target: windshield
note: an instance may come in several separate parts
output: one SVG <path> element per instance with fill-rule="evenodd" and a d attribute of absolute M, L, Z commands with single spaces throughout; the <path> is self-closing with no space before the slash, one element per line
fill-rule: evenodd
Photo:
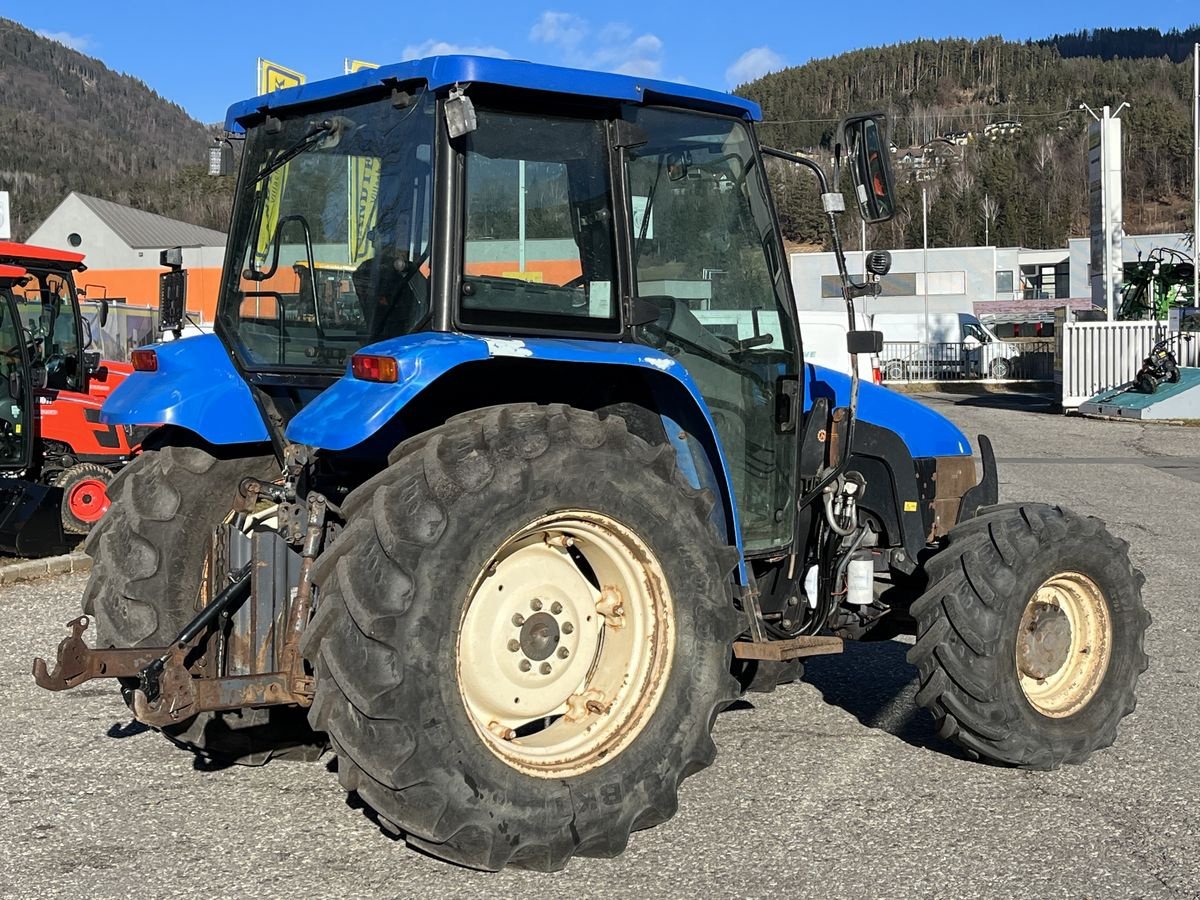
<path fill-rule="evenodd" d="M 978 322 L 964 321 L 962 326 L 963 330 L 964 338 L 973 338 L 981 343 L 985 344 L 990 342 L 991 338 Z"/>
<path fill-rule="evenodd" d="M 249 130 L 218 316 L 220 329 L 232 340 L 243 363 L 252 368 L 343 368 L 348 357 L 363 345 L 422 329 L 429 316 L 428 247 L 432 200 L 431 187 L 432 98 L 422 92 L 400 107 L 389 98 L 264 123 Z M 259 175 L 273 166 L 279 167 L 264 178 Z"/>
<path fill-rule="evenodd" d="M 18 311 L 24 327 L 32 366 L 44 366 L 47 372 L 47 388 L 54 390 L 82 391 L 82 368 L 80 364 L 81 338 L 75 313 L 73 278 L 67 273 L 34 268 L 28 268 L 30 277 L 17 296 Z"/>

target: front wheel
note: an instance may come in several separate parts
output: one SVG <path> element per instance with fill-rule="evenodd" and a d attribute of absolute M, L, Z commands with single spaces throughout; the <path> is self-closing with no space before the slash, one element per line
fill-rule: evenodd
<path fill-rule="evenodd" d="M 1012 364 L 1010 360 L 1003 358 L 999 358 L 990 362 L 988 369 L 989 376 L 994 379 L 1005 379 L 1010 377 L 1012 372 Z"/>
<path fill-rule="evenodd" d="M 341 782 L 374 808 L 384 826 L 434 856 L 489 871 L 511 864 L 542 870 L 560 869 L 572 855 L 612 856 L 622 852 L 630 832 L 671 818 L 680 780 L 710 764 L 716 751 L 709 735 L 716 713 L 738 693 L 730 671 L 731 642 L 739 628 L 728 575 L 734 558 L 718 537 L 709 516 L 713 498 L 681 482 L 670 446 L 652 447 L 628 433 L 622 420 L 560 406 L 518 405 L 468 413 L 397 448 L 389 468 L 354 492 L 346 503 L 347 528 L 314 570 L 321 599 L 302 646 L 317 675 L 311 722 L 333 740 Z"/>
<path fill-rule="evenodd" d="M 1142 644 L 1150 619 L 1141 599 L 1142 576 L 1129 561 L 1127 545 L 1111 535 L 1100 520 L 1042 504 L 1011 504 L 982 511 L 979 516 L 951 530 L 947 546 L 925 564 L 930 587 L 911 607 L 919 637 L 907 656 L 921 675 L 917 702 L 931 710 L 942 737 L 954 740 L 975 756 L 1024 767 L 1049 770 L 1065 763 L 1078 763 L 1115 740 L 1119 722 L 1135 709 L 1137 680 L 1149 663 Z"/>
<path fill-rule="evenodd" d="M 1149 394 L 1155 394 L 1159 385 L 1159 380 L 1150 373 L 1146 372 L 1138 375 L 1136 383 L 1137 390 L 1142 393 Z"/>
<path fill-rule="evenodd" d="M 108 510 L 110 505 L 108 488 L 113 478 L 113 471 L 103 466 L 91 463 L 78 463 L 59 474 L 55 482 L 63 491 L 61 518 L 64 531 L 69 534 L 86 535 Z"/>

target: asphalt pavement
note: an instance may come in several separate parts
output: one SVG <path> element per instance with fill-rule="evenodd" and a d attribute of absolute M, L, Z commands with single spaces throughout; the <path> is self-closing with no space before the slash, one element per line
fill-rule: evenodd
<path fill-rule="evenodd" d="M 1081 766 L 1045 773 L 1022 772 L 969 761 L 934 734 L 928 717 L 913 708 L 914 678 L 902 641 L 848 646 L 845 655 L 811 660 L 805 683 L 750 697 L 718 718 L 716 765 L 683 783 L 677 817 L 632 839 L 626 854 L 615 860 L 575 859 L 564 872 L 548 876 L 516 871 L 482 874 L 437 862 L 385 837 L 341 791 L 328 762 L 203 770 L 158 735 L 134 723 L 110 683 L 96 682 L 62 695 L 39 690 L 29 674 L 32 656 L 51 654 L 78 606 L 86 575 L 68 575 L 0 589 L 0 897 L 627 897 L 1200 897 L 1200 702 L 1196 639 L 1200 591 L 1200 430 L 1062 417 L 1038 397 L 931 395 L 920 398 L 973 434 L 989 433 L 1000 459 L 1001 499 L 1055 501 L 1101 517 L 1132 544 L 1133 561 L 1148 575 L 1144 594 L 1155 620 L 1147 641 L 1152 667 L 1142 680 L 1138 710 L 1123 726 L 1118 743 Z"/>

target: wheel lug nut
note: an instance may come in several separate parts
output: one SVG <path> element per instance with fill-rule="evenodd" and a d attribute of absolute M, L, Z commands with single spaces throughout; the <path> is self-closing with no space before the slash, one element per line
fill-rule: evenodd
<path fill-rule="evenodd" d="M 555 601 L 551 606 L 550 610 L 553 615 L 558 615 L 562 612 L 563 608 L 560 602 Z"/>
<path fill-rule="evenodd" d="M 513 616 L 512 621 L 515 626 L 520 627 L 524 624 L 524 617 L 518 613 Z"/>
<path fill-rule="evenodd" d="M 509 651 L 513 652 L 517 652 L 520 648 L 520 642 L 515 639 L 510 639 L 507 644 Z"/>
<path fill-rule="evenodd" d="M 572 623 L 566 621 L 561 627 L 562 632 L 565 634 L 570 634 L 574 631 L 574 627 Z"/>
<path fill-rule="evenodd" d="M 519 664 L 520 671 L 524 672 L 528 672 L 531 668 L 531 662 L 527 659 L 522 659 Z"/>
<path fill-rule="evenodd" d="M 532 610 L 536 612 L 541 610 L 543 605 L 540 599 L 535 598 L 531 601 L 530 605 Z"/>
<path fill-rule="evenodd" d="M 560 647 L 557 652 L 558 658 L 565 659 L 569 654 L 569 650 L 565 647 Z"/>
<path fill-rule="evenodd" d="M 541 674 L 546 675 L 550 674 L 552 670 L 549 663 L 543 662 L 540 667 L 539 670 Z"/>

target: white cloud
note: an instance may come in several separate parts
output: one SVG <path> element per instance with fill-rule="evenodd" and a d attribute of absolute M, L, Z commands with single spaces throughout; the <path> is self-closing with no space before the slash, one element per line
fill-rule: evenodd
<path fill-rule="evenodd" d="M 752 81 L 768 73 L 785 67 L 786 61 L 782 56 L 766 46 L 749 49 L 744 53 L 732 64 L 727 68 L 725 75 L 728 85 L 732 87 Z"/>
<path fill-rule="evenodd" d="M 572 66 L 620 73 L 640 77 L 660 77 L 663 65 L 664 46 L 662 41 L 652 33 L 636 34 L 630 26 L 622 22 L 608 22 L 597 29 L 586 19 L 571 13 L 548 10 L 542 13 L 530 30 L 529 37 L 531 41 L 549 45 L 558 51 L 558 62 Z"/>
<path fill-rule="evenodd" d="M 65 31 L 56 31 L 40 30 L 35 32 L 40 36 L 56 42 L 76 51 L 82 52 L 88 49 L 92 42 L 89 37 L 80 35 L 75 35 Z"/>
<path fill-rule="evenodd" d="M 418 44 L 411 44 L 404 47 L 402 51 L 402 59 L 408 60 L 440 55 L 454 55 L 458 54 L 494 57 L 507 59 L 511 58 L 511 54 L 501 48 L 489 45 L 467 45 L 430 39 Z"/>
<path fill-rule="evenodd" d="M 535 42 L 554 44 L 567 49 L 575 47 L 582 41 L 589 31 L 588 23 L 580 17 L 570 13 L 548 10 L 543 12 L 530 30 L 529 39 Z"/>

